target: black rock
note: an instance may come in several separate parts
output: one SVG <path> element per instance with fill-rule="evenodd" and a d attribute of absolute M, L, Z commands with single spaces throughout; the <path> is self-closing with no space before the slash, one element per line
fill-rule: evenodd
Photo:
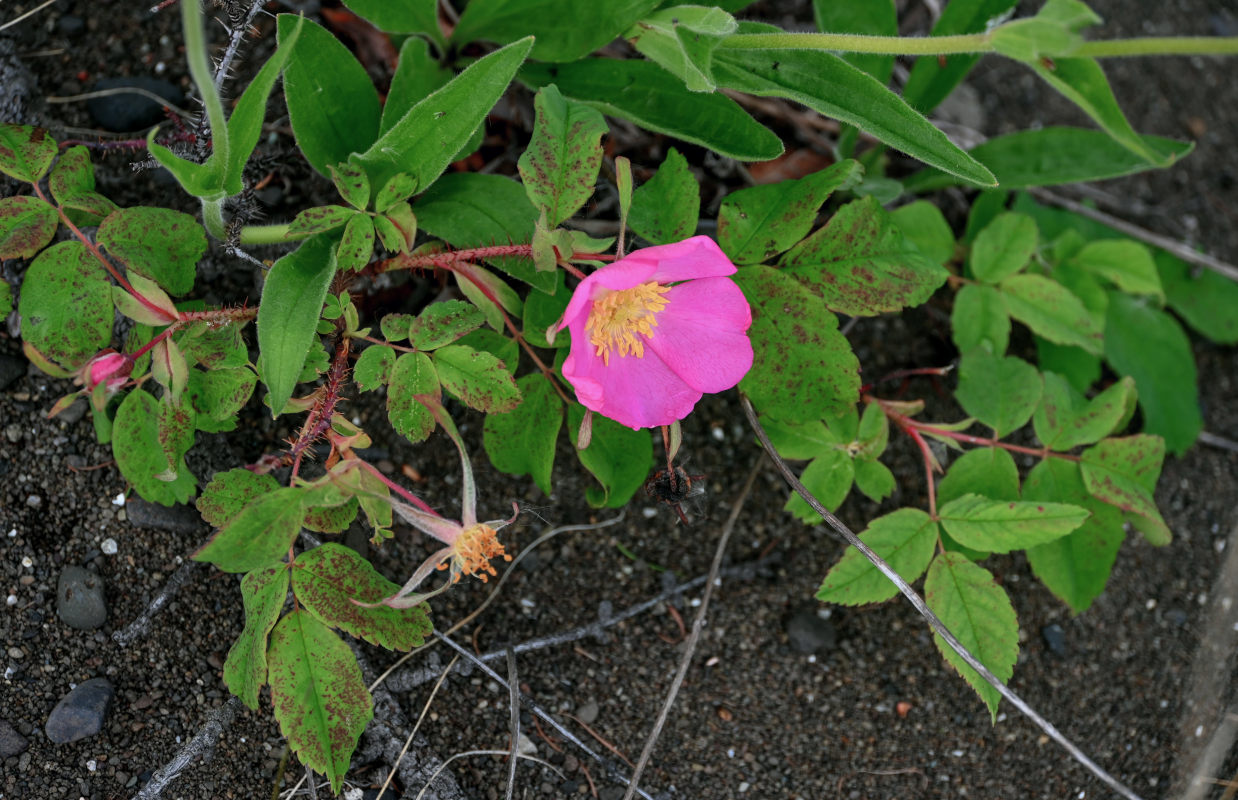
<path fill-rule="evenodd" d="M 25 359 L 7 355 L 0 355 L 0 390 L 6 389 L 16 380 L 26 374 L 27 368 Z"/>
<path fill-rule="evenodd" d="M 1058 623 L 1052 623 L 1043 627 L 1041 633 L 1044 640 L 1049 650 L 1056 655 L 1062 656 L 1066 654 L 1066 637 L 1063 629 Z"/>
<path fill-rule="evenodd" d="M 28 746 L 28 741 L 6 720 L 0 720 L 0 759 L 6 758 L 18 755 L 25 751 Z"/>
<path fill-rule="evenodd" d="M 167 507 L 134 497 L 127 502 L 125 507 L 128 520 L 134 527 L 152 528 L 177 533 L 187 534 L 204 532 L 207 526 L 195 509 L 185 505 Z"/>
<path fill-rule="evenodd" d="M 815 609 L 807 609 L 795 613 L 787 622 L 786 631 L 793 649 L 801 653 L 816 653 L 833 648 L 836 641 L 836 633 L 833 625 L 829 620 L 820 618 Z"/>
<path fill-rule="evenodd" d="M 64 744 L 93 736 L 101 730 L 114 695 L 114 690 L 107 678 L 94 678 L 80 684 L 60 700 L 49 716 L 45 728 L 48 739 L 57 744 Z"/>
<path fill-rule="evenodd" d="M 57 592 L 57 614 L 64 623 L 78 630 L 93 630 L 103 625 L 107 617 L 103 579 L 96 573 L 78 566 L 69 566 L 62 571 L 59 577 Z"/>
<path fill-rule="evenodd" d="M 145 95 L 132 92 L 121 92 L 99 97 L 93 97 L 86 102 L 87 110 L 101 128 L 114 132 L 130 132 L 142 130 L 157 124 L 165 119 L 164 104 L 156 101 Z M 131 88 L 138 88 L 157 95 L 173 105 L 183 105 L 185 98 L 180 89 L 167 81 L 143 76 L 123 78 L 105 78 L 98 81 L 91 91 Z"/>
<path fill-rule="evenodd" d="M 65 14 L 58 19 L 57 24 L 58 33 L 68 36 L 76 36 L 84 31 L 86 27 L 86 22 L 82 17 L 70 14 Z"/>

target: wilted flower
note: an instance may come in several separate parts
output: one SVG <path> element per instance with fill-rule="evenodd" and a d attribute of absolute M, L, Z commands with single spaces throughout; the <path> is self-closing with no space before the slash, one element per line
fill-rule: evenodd
<path fill-rule="evenodd" d="M 747 333 L 752 315 L 744 295 L 730 277 L 737 269 L 710 238 L 699 235 L 678 243 L 642 249 L 591 274 L 578 285 L 557 329 L 571 329 L 571 350 L 561 369 L 583 406 L 633 429 L 668 425 L 687 416 L 704 393 L 720 392 L 736 385 L 752 366 L 753 352 Z"/>

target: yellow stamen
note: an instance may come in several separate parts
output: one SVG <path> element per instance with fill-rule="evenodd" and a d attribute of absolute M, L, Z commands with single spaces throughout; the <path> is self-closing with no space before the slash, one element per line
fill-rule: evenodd
<path fill-rule="evenodd" d="M 462 531 L 455 543 L 452 558 L 454 569 L 453 581 L 458 581 L 461 575 L 476 575 L 482 582 L 487 582 L 488 576 L 497 574 L 490 562 L 491 558 L 501 556 L 507 561 L 511 561 L 512 557 L 506 554 L 503 545 L 498 542 L 496 530 L 484 524 L 479 523 Z M 441 564 L 439 569 L 447 568 L 448 564 Z"/>
<path fill-rule="evenodd" d="M 644 357 L 644 343 L 638 335 L 650 339 L 657 324 L 656 315 L 664 309 L 668 302 L 664 296 L 671 288 L 651 281 L 628 289 L 613 291 L 594 301 L 585 328 L 590 334 L 590 341 L 596 348 L 596 352 L 608 366 L 612 349 L 617 349 L 620 356 L 633 355 L 638 358 Z"/>

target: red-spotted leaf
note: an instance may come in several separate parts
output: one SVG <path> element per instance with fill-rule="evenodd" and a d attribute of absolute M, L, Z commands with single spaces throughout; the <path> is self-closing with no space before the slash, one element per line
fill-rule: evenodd
<path fill-rule="evenodd" d="M 525 187 L 534 206 L 547 215 L 547 224 L 552 227 L 573 215 L 592 195 L 602 157 L 601 136 L 608 130 L 604 118 L 595 108 L 564 97 L 553 83 L 538 90 L 535 100 L 536 117 L 533 137 L 517 165 Z"/>
<path fill-rule="evenodd" d="M 373 704 L 355 657 L 349 647 L 308 611 L 297 610 L 281 619 L 271 634 L 268 655 L 269 679 L 275 716 L 291 748 L 305 766 L 322 773 L 330 780 L 333 794 L 338 794 L 360 735 L 373 716 Z"/>
<path fill-rule="evenodd" d="M 1112 433 L 1129 418 L 1129 412 L 1135 401 L 1135 382 L 1129 376 L 1115 383 L 1090 401 L 1085 400 L 1070 384 L 1067 379 L 1047 371 L 1044 375 L 1044 394 L 1033 418 L 1034 429 L 1038 438 L 1051 450 L 1066 451 L 1078 446 L 1096 442 Z"/>
<path fill-rule="evenodd" d="M 937 525 L 926 513 L 918 509 L 904 508 L 873 520 L 859 538 L 882 558 L 906 581 L 913 582 L 924 572 L 932 558 L 937 541 Z M 837 564 L 830 569 L 816 595 L 818 600 L 845 605 L 858 605 L 886 601 L 899 593 L 897 587 L 855 548 L 849 548 Z"/>
<path fill-rule="evenodd" d="M 205 232 L 193 217 L 174 210 L 150 207 L 135 207 L 117 210 L 102 221 L 97 234 L 98 242 L 129 268 L 153 280 L 172 295 L 183 295 L 192 289 L 196 272 L 196 263 L 207 251 Z"/>
<path fill-rule="evenodd" d="M 191 556 L 194 560 L 210 562 L 225 572 L 248 572 L 268 564 L 284 556 L 300 531 L 304 510 L 302 504 L 303 491 L 293 488 L 281 488 L 259 496 L 218 530 L 207 543 Z"/>
<path fill-rule="evenodd" d="M 81 211 L 95 219 L 93 225 L 119 208 L 114 202 L 95 191 L 95 177 L 88 150 L 85 146 L 77 145 L 62 153 L 48 179 L 48 186 L 55 200 L 65 208 Z"/>
<path fill-rule="evenodd" d="M 1173 536 L 1156 506 L 1153 495 L 1161 470 L 1165 452 L 1164 440 L 1157 436 L 1141 434 L 1128 437 L 1107 439 L 1084 451 L 1080 457 L 1081 474 L 1087 491 L 1095 498 L 1127 512 L 1132 523 L 1152 545 L 1168 544 Z"/>
<path fill-rule="evenodd" d="M 365 214 L 359 213 L 352 216 L 345 225 L 344 232 L 337 249 L 337 259 L 338 269 L 342 271 L 357 271 L 366 266 L 373 253 L 375 238 L 375 226 L 372 218 Z"/>
<path fill-rule="evenodd" d="M 19 196 L 0 199 L 0 259 L 32 257 L 51 241 L 59 224 L 58 217 L 54 208 L 46 202 L 36 197 Z"/>
<path fill-rule="evenodd" d="M 505 368 L 503 362 L 491 353 L 479 351 L 464 345 L 448 345 L 434 352 L 434 364 L 443 387 L 471 407 L 489 413 L 500 413 L 513 410 L 520 401 L 520 391 L 511 375 Z"/>
<path fill-rule="evenodd" d="M 429 411 L 416 398 L 417 394 L 439 396 L 439 378 L 433 362 L 426 353 L 406 353 L 397 358 L 391 370 L 387 402 L 388 415 L 394 430 L 414 443 L 422 441 L 434 431 L 435 422 Z"/>
<path fill-rule="evenodd" d="M 791 247 L 809 232 L 820 208 L 833 192 L 851 188 L 862 178 L 863 168 L 857 161 L 846 160 L 797 180 L 787 180 L 774 184 L 760 185 L 733 192 L 724 199 L 718 214 L 718 243 L 735 264 L 752 264 L 766 261 Z"/>
<path fill-rule="evenodd" d="M 257 710 L 260 689 L 267 681 L 267 638 L 274 626 L 285 603 L 289 582 L 289 572 L 287 564 L 278 563 L 249 572 L 241 581 L 242 598 L 245 612 L 245 627 L 230 649 L 224 665 L 223 676 L 228 689 L 250 708 Z"/>
<path fill-rule="evenodd" d="M 45 129 L 8 123 L 0 124 L 0 171 L 22 182 L 35 183 L 46 174 L 57 152 L 57 144 Z"/>
<path fill-rule="evenodd" d="M 699 220 L 700 200 L 700 188 L 684 157 L 673 146 L 668 151 L 665 159 L 653 177 L 634 192 L 627 223 L 638 235 L 656 244 L 668 244 L 686 239 L 695 232 Z"/>
<path fill-rule="evenodd" d="M 364 391 L 372 391 L 384 385 L 390 380 L 391 372 L 396 360 L 396 354 L 393 348 L 383 345 L 372 345 L 362 352 L 355 365 L 353 376 L 358 388 Z"/>
<path fill-rule="evenodd" d="M 108 280 L 101 266 L 80 242 L 70 241 L 56 244 L 40 253 L 27 269 L 19 300 L 19 312 L 22 318 L 22 336 L 25 343 L 56 363 L 71 367 L 79 366 L 106 346 L 111 338 L 114 312 Z"/>
<path fill-rule="evenodd" d="M 196 424 L 199 430 L 214 432 L 234 430 L 236 423 L 236 416 L 252 396 L 257 380 L 256 374 L 248 367 L 214 369 L 209 371 L 191 370 L 189 378 L 189 393 L 190 401 L 197 414 Z"/>
<path fill-rule="evenodd" d="M 1079 297 L 1059 283 L 1044 276 L 1031 274 L 1017 274 L 1003 280 L 999 285 L 1009 315 L 1029 327 L 1034 333 L 1057 344 L 1077 346 L 1093 354 L 1100 354 L 1104 346 L 1103 332 Z"/>
<path fill-rule="evenodd" d="M 967 547 L 986 552 L 1004 553 L 1045 543 L 1064 536 L 1079 527 L 1088 517 L 1087 510 L 1076 506 L 1058 503 L 999 501 L 973 494 L 967 494 L 942 506 L 939 511 L 939 519 L 943 527 L 957 541 Z"/>
<path fill-rule="evenodd" d="M 825 226 L 786 253 L 783 258 L 784 270 L 824 299 L 826 306 L 835 311 L 856 316 L 870 316 L 921 304 L 947 279 L 946 270 L 923 255 L 908 241 L 875 198 L 866 197 L 841 207 Z"/>
<path fill-rule="evenodd" d="M 926 601 L 952 634 L 991 672 L 1003 683 L 1010 679 L 1018 653 L 1018 622 L 1008 596 L 988 571 L 972 562 L 960 553 L 947 552 L 935 558 L 929 568 L 924 588 Z M 934 641 L 944 658 L 967 680 L 989 709 L 994 723 L 1000 696 L 999 692 L 980 677 L 940 636 L 935 634 Z"/>
<path fill-rule="evenodd" d="M 217 473 L 203 491 L 202 495 L 195 504 L 198 511 L 206 522 L 215 527 L 220 527 L 236 516 L 254 499 L 279 489 L 279 483 L 269 474 L 258 474 L 244 468 L 236 468 L 223 472 Z"/>
<path fill-rule="evenodd" d="M 192 443 L 192 415 L 189 415 L 187 437 L 181 414 L 174 410 L 165 413 L 166 406 L 142 389 L 135 389 L 126 396 L 117 411 L 112 432 L 113 455 L 122 474 L 145 500 L 167 506 L 187 502 L 195 493 L 196 483 L 182 456 Z"/>
<path fill-rule="evenodd" d="M 405 609 L 397 609 L 381 606 L 369 608 L 360 606 L 351 601 L 374 603 L 397 593 L 400 587 L 380 575 L 369 562 L 347 547 L 334 543 L 327 543 L 302 553 L 292 565 L 292 587 L 297 600 L 324 623 L 387 649 L 404 651 L 423 644 L 432 627 L 428 615 L 428 605 L 421 605 Z"/>
<path fill-rule="evenodd" d="M 346 162 L 328 167 L 334 185 L 342 198 L 356 209 L 364 211 L 369 202 L 371 191 L 370 183 L 367 175 L 360 167 Z"/>
<path fill-rule="evenodd" d="M 1087 509 L 1091 515 L 1078 529 L 1054 541 L 1027 549 L 1026 555 L 1033 572 L 1052 593 L 1068 605 L 1075 614 L 1082 613 L 1104 589 L 1120 546 L 1125 537 L 1121 511 L 1090 496 L 1083 482 L 1078 464 L 1055 458 L 1043 459 L 1028 475 L 1024 487 L 1024 496 L 1027 501 L 1065 502 Z"/>
<path fill-rule="evenodd" d="M 343 226 L 351 219 L 361 213 L 343 206 L 335 205 L 310 208 L 298 213 L 289 227 L 289 234 L 308 235 L 328 231 Z"/>
<path fill-rule="evenodd" d="M 449 300 L 432 304 L 422 311 L 411 323 L 408 336 L 411 344 L 419 350 L 432 350 L 451 343 L 479 327 L 486 321 L 482 313 L 474 304 L 457 300 Z"/>

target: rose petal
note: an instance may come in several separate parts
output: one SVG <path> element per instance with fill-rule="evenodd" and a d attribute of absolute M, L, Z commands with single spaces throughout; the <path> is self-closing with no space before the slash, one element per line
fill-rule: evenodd
<path fill-rule="evenodd" d="M 714 278 L 691 281 L 674 287 L 666 294 L 667 306 L 658 315 L 653 335 L 646 340 L 647 349 L 652 349 L 666 365 L 691 387 L 704 393 L 721 392 L 734 386 L 748 373 L 753 361 L 753 350 L 746 332 L 751 323 L 750 308 L 740 289 L 728 278 Z"/>
<path fill-rule="evenodd" d="M 636 252 L 623 261 L 654 264 L 656 269 L 650 278 L 663 284 L 694 279 L 729 276 L 736 272 L 736 268 L 713 240 L 705 236 L 696 236 L 677 243 L 647 248 Z"/>

